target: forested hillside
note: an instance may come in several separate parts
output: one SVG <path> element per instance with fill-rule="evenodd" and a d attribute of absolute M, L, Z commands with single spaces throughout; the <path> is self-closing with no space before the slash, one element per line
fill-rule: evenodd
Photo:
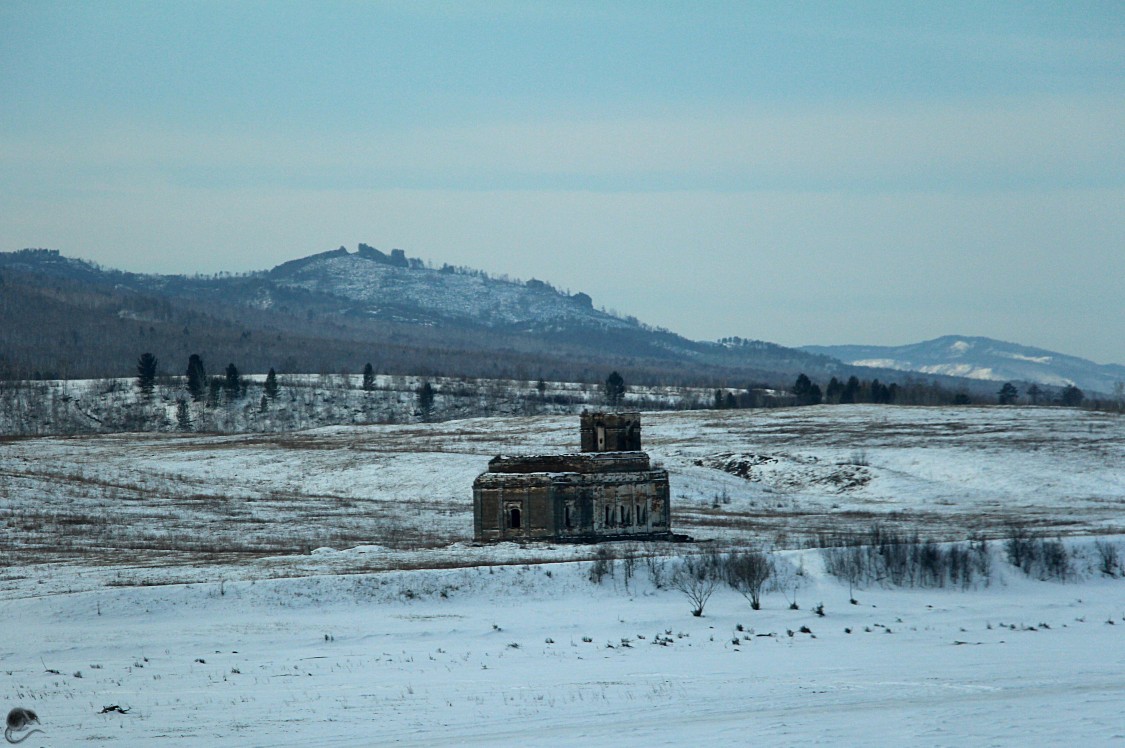
<path fill-rule="evenodd" d="M 800 372 L 837 375 L 853 372 L 833 359 L 758 341 L 736 345 L 698 342 L 599 310 L 584 293 L 562 293 L 545 282 L 495 279 L 479 271 L 444 266 L 435 270 L 398 252 L 388 256 L 362 244 L 360 252 L 350 253 L 343 248 L 285 263 L 270 271 L 237 276 L 155 276 L 108 270 L 43 249 L 0 254 L 0 330 L 0 378 L 82 378 L 133 375 L 138 354 L 151 351 L 161 363 L 161 374 L 181 374 L 188 356 L 196 352 L 211 361 L 233 361 L 245 372 L 327 373 L 356 372 L 370 361 L 379 373 L 598 381 L 611 369 L 619 369 L 635 382 L 745 386 L 751 383 L 784 383 Z"/>

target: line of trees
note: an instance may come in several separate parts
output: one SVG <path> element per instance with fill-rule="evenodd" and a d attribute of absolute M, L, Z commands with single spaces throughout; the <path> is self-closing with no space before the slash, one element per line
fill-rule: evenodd
<path fill-rule="evenodd" d="M 804 373 L 799 373 L 790 391 L 792 403 L 778 402 L 775 398 L 770 404 L 791 404 L 798 405 L 871 403 L 882 404 L 966 405 L 976 402 L 967 392 L 945 389 L 937 383 L 882 383 L 878 379 L 862 380 L 853 375 L 843 382 L 833 375 L 824 390 Z M 193 401 L 201 402 L 207 393 L 212 405 L 224 394 L 228 403 L 246 396 L 247 386 L 234 363 L 228 364 L 224 377 L 208 379 L 200 355 L 192 353 L 189 358 L 186 374 L 186 388 Z M 762 408 L 761 387 L 749 387 L 738 393 L 720 388 L 715 390 L 713 407 L 717 409 Z M 1027 389 L 1027 399 L 1033 406 L 1041 403 L 1077 407 L 1085 400 L 1083 391 L 1074 385 L 1068 385 L 1052 397 L 1035 383 Z M 153 354 L 146 352 L 137 361 L 137 386 L 144 396 L 151 397 L 157 374 L 158 362 Z M 614 370 L 604 382 L 605 402 L 611 407 L 619 407 L 624 404 L 627 387 L 620 373 Z M 416 393 L 418 409 L 424 420 L 432 420 L 436 392 L 427 381 Z M 276 371 L 271 367 L 267 376 L 260 406 L 263 412 L 278 395 Z M 1017 404 L 1020 390 L 1008 381 L 997 392 L 997 402 L 1002 405 Z M 368 361 L 363 368 L 361 388 L 367 393 L 375 389 L 375 369 Z M 541 378 L 537 389 L 542 397 L 545 386 Z"/>
<path fill-rule="evenodd" d="M 1085 399 L 1085 395 L 1081 389 L 1071 383 L 1067 385 L 1053 396 L 1034 383 L 1027 388 L 1026 395 L 1029 404 L 1034 405 L 1044 404 L 1053 405 L 1061 405 L 1067 407 L 1080 407 Z M 997 393 L 997 400 L 1000 405 L 1009 405 L 1018 404 L 1020 395 L 1018 388 L 1011 382 L 1006 382 Z"/>
<path fill-rule="evenodd" d="M 234 363 L 229 363 L 222 376 L 208 378 L 202 358 L 198 354 L 192 353 L 189 358 L 185 374 L 185 388 L 194 402 L 202 402 L 206 399 L 209 404 L 216 404 L 221 399 L 232 402 L 245 398 L 249 386 Z M 144 381 L 154 382 L 157 362 L 150 352 L 142 355 L 138 368 L 138 387 L 144 390 Z M 276 397 L 276 375 L 271 367 L 272 383 L 267 384 L 267 390 L 272 388 L 274 397 Z M 142 372 L 142 368 L 148 362 L 151 368 Z"/>
<path fill-rule="evenodd" d="M 223 376 L 208 377 L 202 358 L 199 354 L 193 353 L 189 357 L 184 379 L 184 388 L 192 402 L 208 407 L 213 407 L 222 403 L 233 404 L 247 396 L 249 382 L 243 378 L 234 362 L 228 364 Z M 146 352 L 138 360 L 136 381 L 138 389 L 146 398 L 150 398 L 155 385 L 158 361 L 153 354 Z M 424 421 L 433 421 L 438 391 L 429 381 L 424 381 L 415 391 L 416 415 Z M 615 406 L 623 404 L 627 388 L 621 375 L 614 370 L 605 381 L 604 390 L 606 403 Z M 275 369 L 271 367 L 265 378 L 259 403 L 260 412 L 266 412 L 279 395 L 280 387 Z M 176 416 L 178 428 L 183 431 L 191 431 L 193 424 L 187 397 L 179 397 L 177 401 Z M 376 390 L 376 377 L 373 365 L 368 361 L 362 371 L 361 388 L 366 394 Z M 540 401 L 544 400 L 546 384 L 541 377 L 535 387 Z M 345 374 L 345 388 L 350 388 Z"/>
<path fill-rule="evenodd" d="M 789 391 L 791 398 L 790 404 L 798 405 L 870 403 L 878 404 L 929 405 L 955 405 L 984 404 L 992 401 L 981 395 L 972 395 L 963 390 L 954 390 L 944 387 L 937 382 L 926 383 L 909 380 L 905 384 L 881 382 L 877 379 L 861 380 L 854 375 L 842 382 L 836 377 L 831 378 L 824 390 L 805 374 L 800 373 Z M 1085 395 L 1077 386 L 1070 385 L 1055 391 L 1032 384 L 1027 389 L 1027 401 L 1033 405 L 1060 405 L 1068 407 L 1079 407 L 1085 402 Z M 997 393 L 997 402 L 1002 405 L 1019 403 L 1019 390 L 1012 382 L 1006 382 Z M 724 390 L 715 390 L 715 408 L 745 407 L 741 399 Z M 1118 397 L 1118 402 L 1125 402 L 1125 398 Z"/>

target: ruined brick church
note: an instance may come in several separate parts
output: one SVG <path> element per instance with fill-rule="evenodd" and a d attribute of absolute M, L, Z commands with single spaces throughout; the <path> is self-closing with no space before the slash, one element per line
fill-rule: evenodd
<path fill-rule="evenodd" d="M 544 540 L 583 542 L 614 539 L 671 540 L 668 471 L 651 466 L 649 455 L 641 450 L 640 413 L 581 413 L 581 452 L 555 455 L 498 456 L 489 461 L 488 470 L 474 481 L 474 534 L 477 541 Z"/>

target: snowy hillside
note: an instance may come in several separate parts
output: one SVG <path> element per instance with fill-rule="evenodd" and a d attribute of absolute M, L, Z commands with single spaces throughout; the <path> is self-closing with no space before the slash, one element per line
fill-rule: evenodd
<path fill-rule="evenodd" d="M 336 251 L 273 269 L 269 275 L 273 285 L 284 288 L 298 287 L 315 293 L 332 295 L 355 303 L 353 313 L 419 323 L 453 320 L 491 326 L 514 326 L 529 329 L 565 325 L 629 328 L 636 326 L 592 308 L 589 297 L 581 294 L 568 296 L 539 281 L 520 283 L 492 279 L 482 274 L 428 269 L 417 264 L 396 265 L 374 259 L 362 252 L 350 253 Z"/>
<path fill-rule="evenodd" d="M 226 574 L 243 574 L 242 565 L 272 569 L 300 568 L 314 548 L 379 547 L 335 560 L 340 571 L 396 568 L 419 563 L 417 554 L 455 564 L 485 562 L 492 551 L 463 545 L 472 541 L 471 483 L 495 454 L 571 452 L 579 446 L 576 415 L 552 415 L 374 426 L 333 427 L 281 434 L 212 435 L 135 433 L 0 441 L 0 489 L 7 528 L 0 549 L 10 561 L 63 563 L 85 558 L 118 565 L 123 555 L 143 567 L 139 578 L 191 579 L 188 563 L 230 567 Z M 860 406 L 818 406 L 764 411 L 651 412 L 644 415 L 643 445 L 671 474 L 674 528 L 698 538 L 755 542 L 783 548 L 803 547 L 827 532 L 864 532 L 876 523 L 945 540 L 1003 536 L 1012 520 L 1051 534 L 1125 533 L 1125 420 L 1120 415 L 1052 408 L 939 408 Z M 523 558 L 572 559 L 574 551 L 528 547 Z"/>
<path fill-rule="evenodd" d="M 849 345 L 829 346 L 803 346 L 801 350 L 837 358 L 852 365 L 909 371 L 984 380 L 1029 382 L 1059 387 L 1074 385 L 1088 393 L 1112 394 L 1117 383 L 1125 382 L 1125 366 L 1113 364 L 1101 365 L 1087 360 L 1050 351 L 981 337 L 946 336 L 921 343 L 894 347 Z"/>

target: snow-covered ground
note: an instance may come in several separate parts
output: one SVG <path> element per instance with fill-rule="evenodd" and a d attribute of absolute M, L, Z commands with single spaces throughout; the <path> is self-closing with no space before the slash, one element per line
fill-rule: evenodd
<path fill-rule="evenodd" d="M 8 598 L 0 611 L 3 703 L 36 709 L 48 733 L 30 745 L 114 744 L 143 746 L 450 745 L 968 745 L 1112 745 L 1125 739 L 1120 707 L 1125 694 L 1125 582 L 1094 576 L 1069 584 L 1031 581 L 1009 568 L 975 591 L 863 589 L 852 606 L 847 587 L 818 573 L 815 550 L 783 558 L 806 569 L 794 611 L 779 592 L 765 594 L 760 612 L 730 590 L 718 589 L 701 618 L 691 617 L 686 599 L 676 591 L 655 589 L 642 569 L 626 589 L 622 568 L 595 587 L 582 563 L 486 567 L 132 588 L 102 586 L 87 592 Z"/>
<path fill-rule="evenodd" d="M 378 545 L 389 551 L 367 553 L 355 571 L 427 565 L 437 556 L 446 565 L 487 562 L 491 551 L 462 546 L 472 540 L 471 483 L 495 454 L 578 451 L 576 415 L 471 419 L 429 424 L 323 428 L 293 433 L 233 435 L 122 434 L 12 440 L 0 444 L 0 518 L 8 528 L 0 545 L 0 558 L 16 563 L 77 561 L 142 567 L 146 582 L 160 577 L 187 580 L 230 563 L 235 577 L 253 563 L 283 574 L 300 567 L 313 549 Z M 1012 522 L 1060 535 L 1125 532 L 1125 419 L 1118 415 L 1053 408 L 938 408 L 875 406 L 821 406 L 795 409 L 645 413 L 644 445 L 671 473 L 674 528 L 702 539 L 749 541 L 776 548 L 799 548 L 826 534 L 869 529 L 876 522 L 942 540 L 1003 536 Z M 575 549 L 528 548 L 530 558 L 572 559 Z"/>
<path fill-rule="evenodd" d="M 1125 550 L 1125 422 L 1120 416 L 1045 408 L 908 408 L 858 406 L 762 411 L 706 411 L 644 414 L 644 444 L 671 473 L 675 529 L 715 543 L 615 549 L 656 558 L 638 561 L 628 581 L 624 560 L 598 585 L 588 578 L 593 548 L 542 544 L 475 547 L 471 542 L 471 481 L 493 454 L 577 450 L 575 416 L 522 417 L 235 436 L 133 434 L 0 441 L 0 691 L 5 705 L 36 709 L 45 729 L 26 745 L 465 745 L 820 744 L 875 745 L 1115 744 L 1125 740 L 1119 707 L 1125 695 L 1125 582 L 1099 572 L 1096 542 Z M 875 523 L 939 539 L 1004 538 L 1011 522 L 1066 540 L 1073 569 L 1066 582 L 1034 580 L 1007 563 L 1001 540 L 991 544 L 992 575 L 967 589 L 856 588 L 826 574 L 821 551 L 802 548 L 823 534 L 867 530 Z M 771 548 L 779 571 L 758 612 L 729 588 L 719 587 L 700 618 L 691 616 L 687 599 L 651 573 L 686 553 L 747 544 Z"/>

